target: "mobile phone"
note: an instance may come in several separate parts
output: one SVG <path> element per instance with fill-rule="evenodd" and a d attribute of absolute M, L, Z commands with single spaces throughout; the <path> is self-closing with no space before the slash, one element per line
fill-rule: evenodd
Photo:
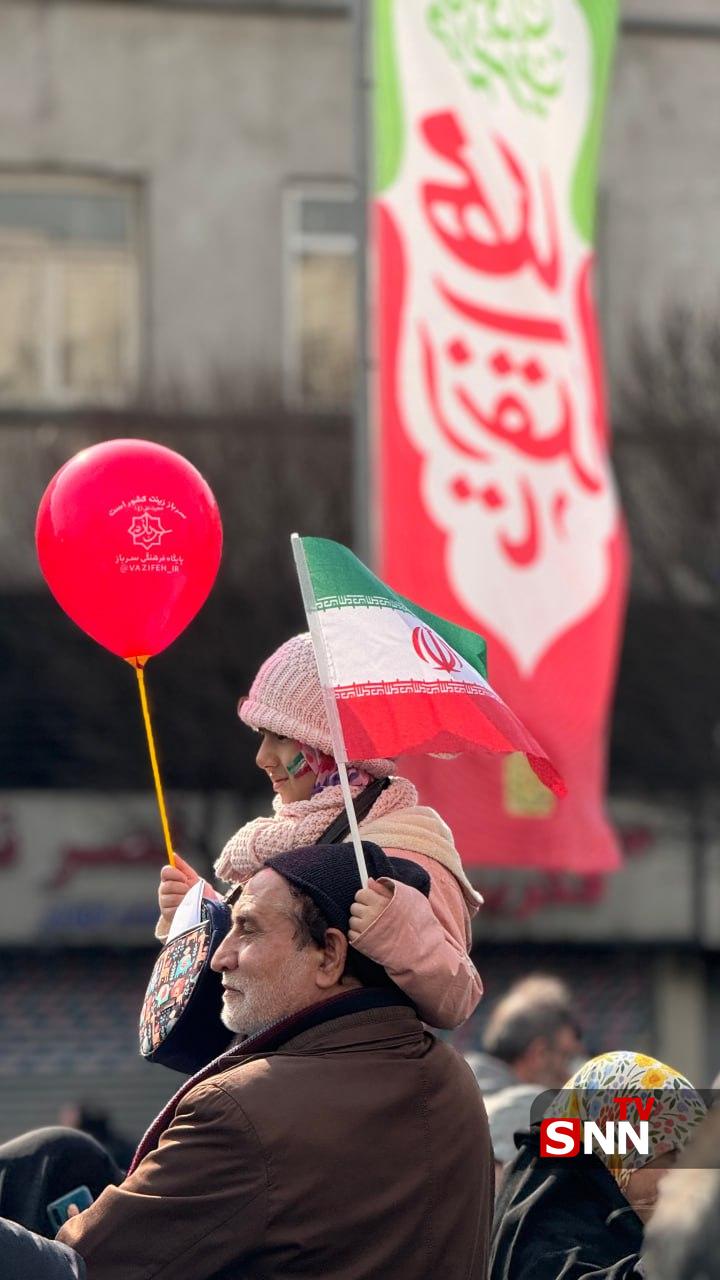
<path fill-rule="evenodd" d="M 46 1206 L 50 1221 L 56 1232 L 68 1220 L 68 1208 L 74 1204 L 81 1211 L 87 1208 L 93 1201 L 94 1197 L 86 1185 L 82 1185 L 75 1188 L 65 1195 L 53 1201 Z"/>

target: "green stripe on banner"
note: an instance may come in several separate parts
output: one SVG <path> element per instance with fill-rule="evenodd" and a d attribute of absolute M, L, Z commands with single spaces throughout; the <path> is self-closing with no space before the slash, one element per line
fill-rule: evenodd
<path fill-rule="evenodd" d="M 374 126 L 375 190 L 378 194 L 392 185 L 400 168 L 405 142 L 404 112 L 399 82 L 394 30 L 394 0 L 374 0 L 371 10 L 374 17 L 372 49 L 374 61 L 373 69 L 376 86 L 374 98 Z"/>
<path fill-rule="evenodd" d="M 312 585 L 316 612 L 322 612 L 331 608 L 350 608 L 360 606 L 399 609 L 410 612 L 440 635 L 462 658 L 487 679 L 486 643 L 481 636 L 434 614 L 405 597 L 394 592 L 365 566 L 349 549 L 333 541 L 321 538 L 307 537 L 301 539 Z"/>
<path fill-rule="evenodd" d="M 579 233 L 589 245 L 593 243 L 595 218 L 597 169 L 605 104 L 616 35 L 618 0 L 578 0 L 590 31 L 593 63 L 591 71 L 593 84 L 592 91 L 592 103 L 588 125 L 580 150 L 572 184 L 571 206 L 574 223 Z"/>

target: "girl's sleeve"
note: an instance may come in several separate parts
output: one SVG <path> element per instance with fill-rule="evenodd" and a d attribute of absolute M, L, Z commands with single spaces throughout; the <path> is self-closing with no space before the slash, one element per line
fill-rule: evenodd
<path fill-rule="evenodd" d="M 460 888 L 453 874 L 432 858 L 399 850 L 387 850 L 389 856 L 410 857 L 430 873 L 431 885 L 429 899 L 411 886 L 389 879 L 381 881 L 393 889 L 393 895 L 380 915 L 358 938 L 355 944 L 357 950 L 380 965 L 415 1004 L 422 1019 L 431 1025 L 443 1029 L 454 1029 L 467 1019 L 477 1006 L 483 992 L 482 981 L 467 951 L 468 915 Z"/>

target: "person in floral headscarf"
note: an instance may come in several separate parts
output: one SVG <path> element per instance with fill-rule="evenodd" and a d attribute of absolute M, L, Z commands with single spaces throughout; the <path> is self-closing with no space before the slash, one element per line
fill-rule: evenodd
<path fill-rule="evenodd" d="M 638 1152 L 630 1142 L 626 1155 L 606 1154 L 598 1147 L 594 1154 L 565 1158 L 540 1156 L 540 1124 L 515 1135 L 517 1154 L 507 1168 L 497 1202 L 491 1254 L 490 1280 L 601 1280 L 631 1280 L 639 1273 L 644 1227 L 654 1211 L 659 1183 L 706 1113 L 704 1100 L 685 1076 L 650 1056 L 628 1051 L 602 1054 L 585 1063 L 567 1082 L 545 1111 L 545 1116 L 595 1121 L 602 1129 L 606 1121 L 622 1119 L 616 1098 L 629 1096 L 655 1100 L 649 1116 L 649 1155 Z"/>

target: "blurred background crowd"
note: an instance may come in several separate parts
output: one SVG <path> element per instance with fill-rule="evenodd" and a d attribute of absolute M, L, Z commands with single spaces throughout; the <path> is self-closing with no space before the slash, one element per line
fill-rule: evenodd
<path fill-rule="evenodd" d="M 154 956 L 155 888 L 163 857 L 132 673 L 73 627 L 41 583 L 32 537 L 38 501 L 53 472 L 80 447 L 132 434 L 171 445 L 199 467 L 219 498 L 226 552 L 217 585 L 204 611 L 148 675 L 175 845 L 206 873 L 230 832 L 264 806 L 248 737 L 239 731 L 234 708 L 262 657 L 304 623 L 287 537 L 295 529 L 353 544 L 353 407 L 357 393 L 356 31 L 350 5 L 339 0 L 154 0 L 23 0 L 0 5 L 0 1106 L 0 1138 L 61 1119 L 131 1144 L 176 1086 L 172 1073 L 137 1059 L 137 1015 Z M 605 343 L 617 478 L 633 542 L 633 577 L 610 742 L 610 811 L 625 854 L 623 869 L 606 877 L 475 867 L 472 876 L 487 898 L 475 932 L 475 957 L 487 991 L 477 1014 L 453 1037 L 481 1078 L 488 1054 L 508 1067 L 528 1046 L 506 1045 L 492 1019 L 512 984 L 538 971 L 565 982 L 572 1011 L 544 1045 L 559 1085 L 582 1054 L 626 1047 L 669 1061 L 702 1087 L 720 1071 L 720 681 L 715 653 L 720 618 L 719 261 L 720 12 L 716 0 L 623 0 L 602 155 L 597 224 L 598 302 Z M 522 1080 L 545 1082 L 534 1059 Z"/>

